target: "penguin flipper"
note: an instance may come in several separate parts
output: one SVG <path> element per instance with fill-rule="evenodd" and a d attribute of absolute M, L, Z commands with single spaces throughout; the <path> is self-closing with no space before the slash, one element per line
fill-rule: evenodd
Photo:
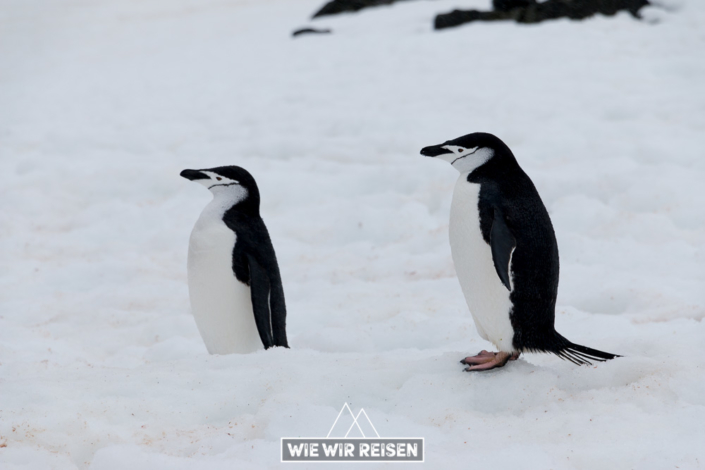
<path fill-rule="evenodd" d="M 254 256 L 248 254 L 247 259 L 249 267 L 251 298 L 255 321 L 261 340 L 265 349 L 274 346 L 272 327 L 272 321 L 270 311 L 270 282 L 265 270 L 255 258 Z"/>
<path fill-rule="evenodd" d="M 289 347 L 286 332 L 286 309 L 283 288 L 278 272 L 276 278 L 270 278 L 270 299 L 271 318 L 273 338 L 273 342 L 274 346 Z"/>
<path fill-rule="evenodd" d="M 493 260 L 496 271 L 500 279 L 506 288 L 511 291 L 509 267 L 512 253 L 516 246 L 516 240 L 508 227 L 500 210 L 495 207 L 493 221 L 490 234 L 490 243 Z"/>

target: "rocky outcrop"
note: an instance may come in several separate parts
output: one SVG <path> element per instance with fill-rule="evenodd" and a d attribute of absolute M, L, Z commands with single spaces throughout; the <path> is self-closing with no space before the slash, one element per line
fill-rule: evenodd
<path fill-rule="evenodd" d="M 365 8 L 382 5 L 389 5 L 403 0 L 332 0 L 327 3 L 318 11 L 313 15 L 313 19 L 321 16 L 332 15 L 345 12 L 353 12 L 361 10 Z"/>
<path fill-rule="evenodd" d="M 319 29 L 307 27 L 303 28 L 301 28 L 296 30 L 292 32 L 292 36 L 295 37 L 306 34 L 329 34 L 333 31 L 330 29 Z"/>
<path fill-rule="evenodd" d="M 444 29 L 475 21 L 494 21 L 511 20 L 521 23 L 537 23 L 547 20 L 562 18 L 569 18 L 575 20 L 581 20 L 599 14 L 610 16 L 620 11 L 629 11 L 634 17 L 639 18 L 639 10 L 650 3 L 646 0 L 549 0 L 539 3 L 534 0 L 493 0 L 493 10 L 489 11 L 467 10 L 455 10 L 451 12 L 437 15 L 434 24 L 435 29 Z"/>

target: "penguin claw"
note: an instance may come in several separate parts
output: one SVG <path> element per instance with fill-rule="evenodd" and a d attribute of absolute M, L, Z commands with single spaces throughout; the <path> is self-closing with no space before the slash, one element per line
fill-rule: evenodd
<path fill-rule="evenodd" d="M 519 352 L 511 353 L 504 352 L 494 353 L 483 350 L 475 356 L 465 358 L 460 361 L 462 364 L 470 366 L 463 370 L 467 372 L 476 371 L 490 370 L 495 368 L 502 367 L 510 360 L 517 360 L 520 354 Z"/>
<path fill-rule="evenodd" d="M 486 362 L 494 360 L 497 354 L 497 353 L 490 352 L 483 350 L 475 356 L 470 356 L 466 357 L 460 361 L 461 364 L 468 365 L 473 365 L 482 364 Z"/>
<path fill-rule="evenodd" d="M 464 372 L 468 372 L 483 371 L 490 370 L 498 368 L 503 367 L 503 366 L 492 363 L 485 363 L 487 364 L 483 364 L 467 367 L 464 370 Z"/>

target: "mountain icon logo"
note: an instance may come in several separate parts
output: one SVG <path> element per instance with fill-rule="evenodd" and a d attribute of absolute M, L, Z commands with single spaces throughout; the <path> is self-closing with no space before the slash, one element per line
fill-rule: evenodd
<path fill-rule="evenodd" d="M 363 427 L 372 429 L 376 438 L 380 438 L 380 436 L 363 407 L 361 408 L 357 415 L 354 415 L 348 403 L 346 402 L 341 409 L 327 435 L 326 438 L 330 438 L 339 422 L 341 417 L 346 409 L 352 419 L 352 422 L 347 429 L 343 437 L 348 438 L 352 432 L 353 436 L 350 437 L 372 437 L 367 435 L 363 429 Z M 356 430 L 359 432 L 360 436 L 354 436 Z M 360 420 L 361 416 L 364 420 L 361 427 Z"/>

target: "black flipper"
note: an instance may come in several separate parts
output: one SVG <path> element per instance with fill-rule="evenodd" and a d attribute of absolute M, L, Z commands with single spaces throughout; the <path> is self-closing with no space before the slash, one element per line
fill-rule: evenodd
<path fill-rule="evenodd" d="M 257 261 L 254 256 L 248 255 L 247 259 L 249 267 L 251 297 L 255 321 L 262 342 L 265 349 L 274 346 L 272 326 L 272 317 L 270 313 L 270 282 L 267 273 L 264 269 Z"/>
<path fill-rule="evenodd" d="M 512 253 L 516 246 L 516 240 L 508 227 L 500 210 L 495 207 L 493 221 L 490 234 L 490 243 L 493 260 L 496 271 L 500 279 L 507 289 L 511 291 L 509 265 Z"/>
<path fill-rule="evenodd" d="M 289 347 L 286 332 L 286 309 L 283 289 L 282 284 L 277 272 L 276 278 L 270 278 L 270 299 L 271 319 L 273 335 L 273 342 L 274 346 Z"/>
<path fill-rule="evenodd" d="M 274 346 L 288 347 L 286 332 L 286 307 L 283 287 L 275 252 L 265 225 L 257 211 L 243 212 L 241 206 L 237 205 L 225 212 L 223 222 L 236 233 L 237 239 L 233 252 L 233 270 L 237 279 L 241 282 L 250 286 L 253 309 L 256 323 L 263 345 L 267 349 Z M 256 187 L 251 189 L 256 192 Z"/>

